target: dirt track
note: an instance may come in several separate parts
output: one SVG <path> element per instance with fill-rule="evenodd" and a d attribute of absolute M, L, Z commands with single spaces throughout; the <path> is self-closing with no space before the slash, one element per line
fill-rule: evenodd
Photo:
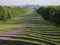
<path fill-rule="evenodd" d="M 25 30 L 25 28 L 26 28 L 31 16 L 31 14 L 29 14 L 26 18 L 24 22 L 22 24 L 20 28 L 12 30 L 12 31 L 4 33 L 5 34 L 0 34 L 0 43 L 3 43 L 5 39 L 6 40 L 10 40 L 10 39 L 15 37 L 19 34 L 21 34 L 19 33 Z"/>

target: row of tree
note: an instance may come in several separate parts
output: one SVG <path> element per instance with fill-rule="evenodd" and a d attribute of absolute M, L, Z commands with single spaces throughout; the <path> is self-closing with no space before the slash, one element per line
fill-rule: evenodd
<path fill-rule="evenodd" d="M 58 28 L 60 24 L 60 6 L 43 6 L 36 10 L 37 12 L 38 13 L 46 20 L 50 21 L 51 22 L 57 26 Z"/>
<path fill-rule="evenodd" d="M 0 20 L 4 20 L 7 21 L 5 20 L 10 19 L 18 15 L 20 15 L 20 12 L 21 14 L 23 9 L 19 7 L 15 6 L 17 7 L 10 7 L 4 6 L 0 6 Z"/>

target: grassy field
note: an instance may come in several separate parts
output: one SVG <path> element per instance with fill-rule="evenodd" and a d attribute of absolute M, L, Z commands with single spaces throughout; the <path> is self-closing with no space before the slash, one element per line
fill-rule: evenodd
<path fill-rule="evenodd" d="M 23 11 L 22 9 L 20 13 L 22 14 L 15 17 L 10 20 L 4 21 L 0 21 L 0 33 L 2 33 L 10 31 L 20 27 L 23 22 L 24 21 L 26 17 L 30 12 L 28 9 L 24 9 Z"/>
<path fill-rule="evenodd" d="M 40 15 L 36 14 L 32 14 L 32 16 L 28 25 L 25 31 L 19 34 L 18 36 L 11 40 L 6 42 L 7 43 L 1 44 L 4 45 L 60 45 L 60 28 L 58 28 L 51 24 L 47 21 L 44 20 Z"/>

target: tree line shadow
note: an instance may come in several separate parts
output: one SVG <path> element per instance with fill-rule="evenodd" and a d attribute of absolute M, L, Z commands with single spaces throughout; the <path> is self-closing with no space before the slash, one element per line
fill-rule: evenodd
<path fill-rule="evenodd" d="M 5 45 L 3 44 L 10 45 L 43 45 L 41 44 L 37 44 L 32 42 L 28 42 L 17 40 L 0 40 L 0 45 Z M 21 37 L 16 37 L 16 39 L 19 39 L 28 40 L 40 42 L 50 45 L 57 45 L 55 44 L 54 43 L 43 40 L 34 39 L 34 38 Z M 6 35 L 6 37 L 7 37 L 7 36 Z M 8 37 L 9 37 L 9 36 L 8 35 Z"/>
<path fill-rule="evenodd" d="M 31 22 L 28 23 L 33 24 L 38 24 L 49 25 L 53 25 L 47 21 L 41 20 L 33 20 L 35 19 L 29 21 Z"/>
<path fill-rule="evenodd" d="M 29 42 L 22 41 L 12 40 L 0 40 L 0 45 L 6 45 L 4 44 L 9 45 L 40 45 L 42 44 L 37 44 Z"/>

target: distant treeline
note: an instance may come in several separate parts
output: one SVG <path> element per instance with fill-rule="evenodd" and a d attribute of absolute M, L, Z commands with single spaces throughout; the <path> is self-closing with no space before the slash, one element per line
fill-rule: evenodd
<path fill-rule="evenodd" d="M 60 23 L 60 6 L 44 6 L 40 7 L 40 8 L 36 10 L 38 14 L 39 13 L 45 20 L 49 20 L 48 21 L 53 23 L 54 24 L 58 27 L 59 27 Z"/>
<path fill-rule="evenodd" d="M 23 14 L 25 10 L 22 8 L 15 6 L 17 7 L 10 7 L 4 6 L 0 6 L 0 20 L 4 20 L 5 21 L 12 18 L 21 14 L 22 12 Z"/>

